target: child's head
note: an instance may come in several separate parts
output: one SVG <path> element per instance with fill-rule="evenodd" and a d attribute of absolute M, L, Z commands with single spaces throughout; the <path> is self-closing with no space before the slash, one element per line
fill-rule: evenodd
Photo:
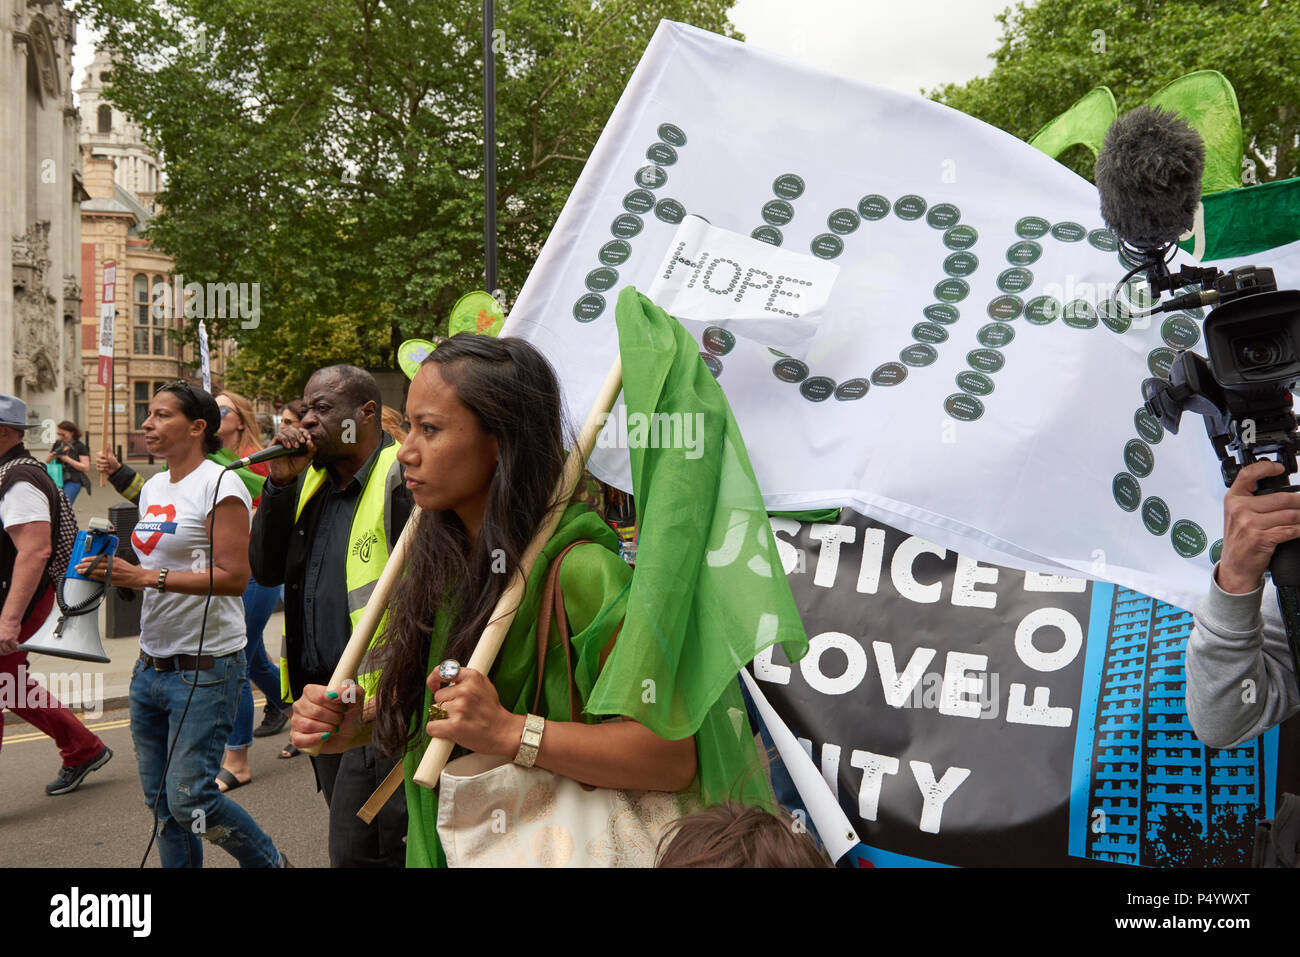
<path fill-rule="evenodd" d="M 797 829 L 795 821 L 784 815 L 777 816 L 761 808 L 733 803 L 722 803 L 673 822 L 660 842 L 657 866 L 663 868 L 744 867 L 829 867 L 828 862 L 806 834 Z"/>

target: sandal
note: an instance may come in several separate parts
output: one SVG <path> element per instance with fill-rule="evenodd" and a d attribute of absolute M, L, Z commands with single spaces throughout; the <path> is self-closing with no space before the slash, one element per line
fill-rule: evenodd
<path fill-rule="evenodd" d="M 300 750 L 291 744 L 287 744 L 280 750 L 279 758 L 284 759 L 291 759 L 301 753 Z"/>
<path fill-rule="evenodd" d="M 241 781 L 230 771 L 223 766 L 215 777 L 216 781 L 225 785 L 224 793 L 228 793 L 231 791 L 251 782 L 251 778 L 247 781 Z"/>

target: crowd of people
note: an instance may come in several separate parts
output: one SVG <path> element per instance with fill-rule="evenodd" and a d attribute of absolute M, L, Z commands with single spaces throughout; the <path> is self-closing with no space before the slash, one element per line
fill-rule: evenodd
<path fill-rule="evenodd" d="M 590 715 L 584 703 L 620 636 L 632 575 L 609 522 L 586 501 L 570 501 L 527 588 L 495 669 L 487 675 L 465 666 L 553 498 L 568 444 L 556 374 L 539 352 L 521 340 L 464 334 L 442 341 L 413 376 L 403 416 L 384 406 L 376 379 L 357 366 L 330 366 L 313 374 L 269 441 L 292 452 L 226 475 L 226 465 L 269 444 L 248 400 L 230 391 L 210 393 L 180 380 L 154 394 L 143 427 L 145 449 L 167 467 L 147 481 L 104 450 L 94 464 L 140 512 L 131 540 L 135 559 L 112 558 L 112 583 L 143 593 L 139 652 L 130 685 L 130 724 L 144 797 L 155 817 L 162 866 L 201 866 L 204 837 L 246 866 L 285 867 L 285 855 L 229 793 L 252 780 L 247 751 L 252 738 L 292 730 L 282 758 L 311 747 L 315 781 L 329 809 L 328 848 L 332 867 L 442 866 L 447 863 L 438 793 L 413 783 L 418 759 L 431 740 L 448 739 L 458 755 L 471 753 L 608 790 L 678 794 L 683 811 L 657 831 L 660 866 L 825 866 L 825 855 L 783 812 L 771 791 L 749 806 L 726 802 L 692 813 L 684 797 L 697 793 L 701 753 L 753 746 L 726 737 L 667 740 L 625 715 Z M 1300 493 L 1253 497 L 1254 483 L 1281 467 L 1263 462 L 1243 470 L 1225 500 L 1224 549 L 1188 645 L 1188 710 L 1206 741 L 1224 747 L 1254 735 L 1300 709 L 1300 694 L 1281 622 L 1264 599 L 1263 573 L 1275 545 L 1300 536 Z M 50 615 L 58 573 L 49 566 L 58 515 L 87 483 L 89 454 L 74 423 L 64 422 L 49 458 L 72 470 L 63 487 L 23 447 L 27 411 L 19 399 L 0 395 L 0 672 L 17 673 L 23 641 Z M 57 700 L 18 713 L 58 742 L 64 765 L 48 793 L 68 793 L 113 753 Z M 331 687 L 332 675 L 410 516 L 417 514 L 404 571 L 352 689 Z M 278 665 L 267 656 L 262 634 L 280 598 L 284 606 L 283 651 Z M 392 773 L 404 780 L 366 825 L 356 814 Z M 254 728 L 252 686 L 267 698 L 262 723 Z M 77 571 L 102 581 L 106 565 L 84 560 Z M 1249 681 L 1257 694 L 1244 696 L 1235 685 Z"/>
<path fill-rule="evenodd" d="M 139 655 L 130 682 L 131 729 L 144 796 L 155 817 L 163 866 L 201 866 L 204 837 L 248 866 L 285 866 L 284 854 L 228 792 L 252 780 L 246 751 L 253 735 L 278 733 L 296 709 L 286 758 L 310 746 L 315 779 L 329 809 L 329 858 L 338 867 L 436 866 L 444 863 L 437 830 L 437 798 L 410 782 L 418 752 L 431 738 L 448 737 L 463 751 L 517 759 L 530 722 L 539 722 L 529 764 L 602 787 L 676 792 L 690 789 L 697 770 L 696 740 L 666 741 L 632 720 L 597 721 L 583 713 L 568 657 L 556 654 L 517 673 L 490 676 L 463 667 L 445 680 L 428 678 L 440 660 L 466 660 L 508 581 L 494 556 L 502 550 L 513 568 L 551 502 L 566 448 L 558 385 L 546 359 L 522 341 L 463 335 L 447 340 L 412 381 L 405 418 L 384 404 L 373 376 L 351 365 L 322 368 L 307 382 L 302 400 L 288 404 L 273 443 L 301 452 L 242 469 L 222 481 L 225 466 L 267 444 L 248 400 L 227 390 L 213 396 L 182 380 L 158 390 L 143 424 L 145 449 L 166 468 L 148 480 L 104 450 L 94 464 L 140 512 L 131 542 L 136 560 L 112 559 L 112 583 L 143 593 Z M 563 570 L 561 610 L 578 659 L 603 661 L 617 639 L 630 568 L 619 556 L 618 540 L 599 514 L 575 501 L 552 542 L 576 545 Z M 343 697 L 328 686 L 336 664 L 413 509 L 422 513 L 402 584 L 393 596 L 386 623 L 357 678 L 360 694 Z M 747 862 L 826 863 L 814 844 L 766 807 L 758 818 L 738 803 L 718 826 L 734 837 L 775 827 L 775 839 L 738 842 Z M 79 780 L 112 755 L 95 740 L 64 751 L 64 763 Z M 279 596 L 285 601 L 282 669 L 268 659 L 261 635 Z M 407 780 L 366 825 L 356 813 L 396 767 Z M 728 859 L 731 838 L 716 846 L 701 838 L 682 859 Z M 50 455 L 87 465 L 75 426 Z M 262 726 L 253 728 L 252 685 L 267 697 Z M 32 539 L 33 522 L 5 521 L 14 541 Z M 106 570 L 86 560 L 76 570 L 101 581 Z M 45 487 L 50 510 L 66 506 L 69 498 Z M 518 635 L 536 633 L 537 601 Z M 13 454 L 22 457 L 21 430 L 15 427 Z M 87 736 L 84 726 L 63 708 L 63 717 Z M 8 418 L 25 425 L 24 410 Z"/>

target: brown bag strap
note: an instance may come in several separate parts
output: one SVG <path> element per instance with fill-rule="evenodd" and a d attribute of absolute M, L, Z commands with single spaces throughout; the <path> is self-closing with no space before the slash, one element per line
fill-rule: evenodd
<path fill-rule="evenodd" d="M 551 617 L 555 615 L 564 650 L 568 682 L 570 709 L 570 720 L 579 720 L 580 708 L 573 680 L 570 635 L 560 582 L 560 572 L 563 559 L 575 546 L 592 543 L 590 540 L 578 540 L 565 547 L 555 558 L 548 569 L 539 607 L 537 631 L 537 682 L 532 711 L 538 713 L 543 689 L 544 664 L 549 645 Z"/>
<path fill-rule="evenodd" d="M 573 681 L 570 646 L 570 635 L 560 582 L 560 571 L 563 558 L 577 545 L 591 543 L 590 539 L 570 543 L 554 560 L 548 570 L 539 609 L 537 632 L 537 688 L 532 710 L 535 714 L 539 709 L 542 691 L 542 681 L 552 613 L 557 617 L 562 642 L 564 647 L 569 686 L 570 720 L 578 720 L 580 709 Z M 400 760 L 357 813 L 357 817 L 369 824 L 403 782 L 403 768 Z"/>
<path fill-rule="evenodd" d="M 357 813 L 357 817 L 367 824 L 370 824 L 389 799 L 403 784 L 403 762 L 398 760 L 383 781 Z"/>

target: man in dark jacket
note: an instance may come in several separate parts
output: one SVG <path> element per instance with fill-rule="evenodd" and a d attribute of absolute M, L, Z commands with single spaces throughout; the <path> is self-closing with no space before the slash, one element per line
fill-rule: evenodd
<path fill-rule="evenodd" d="M 269 475 L 252 528 L 250 563 L 255 578 L 265 585 L 285 584 L 285 654 L 291 691 L 296 698 L 306 684 L 328 684 L 354 626 L 410 513 L 413 504 L 396 460 L 396 444 L 381 428 L 382 399 L 373 377 L 359 367 L 340 365 L 319 370 L 309 381 L 304 394 L 305 413 L 298 427 L 284 427 L 273 441 L 304 453 L 267 462 Z M 332 866 L 404 866 L 406 823 L 404 796 L 395 793 L 369 827 L 356 818 L 356 812 L 393 767 L 369 745 L 340 754 L 312 758 L 318 783 L 330 808 L 330 853 Z"/>

